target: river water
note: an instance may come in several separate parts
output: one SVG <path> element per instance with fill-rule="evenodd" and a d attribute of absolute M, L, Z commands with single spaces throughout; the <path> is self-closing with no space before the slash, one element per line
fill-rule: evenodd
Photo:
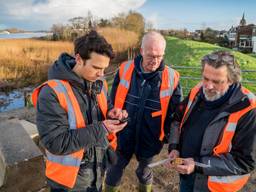
<path fill-rule="evenodd" d="M 0 112 L 2 112 L 9 111 L 14 109 L 23 108 L 25 105 L 24 93 L 24 89 L 17 89 L 19 90 L 14 90 L 10 92 L 6 93 L 4 92 L 0 92 Z M 10 34 L 0 34 L 0 39 L 20 39 L 27 38 L 42 37 L 48 35 L 50 35 L 50 33 L 12 33 Z"/>
<path fill-rule="evenodd" d="M 25 106 L 24 93 L 23 91 L 19 90 L 15 90 L 8 93 L 0 92 L 0 112 L 10 111 L 11 110 L 21 108 Z"/>
<path fill-rule="evenodd" d="M 17 33 L 5 34 L 1 34 L 0 32 L 0 39 L 22 39 L 27 38 L 42 37 L 49 35 L 51 35 L 51 33 L 37 32 L 31 32 L 29 33 Z"/>

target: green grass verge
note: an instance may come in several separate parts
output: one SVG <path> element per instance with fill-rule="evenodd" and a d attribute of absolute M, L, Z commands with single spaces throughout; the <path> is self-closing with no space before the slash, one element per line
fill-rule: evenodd
<path fill-rule="evenodd" d="M 183 66 L 186 68 L 177 68 L 181 75 L 183 77 L 187 76 L 192 78 L 181 79 L 181 83 L 184 90 L 184 95 L 188 94 L 188 90 L 200 81 L 201 74 L 200 65 L 201 67 L 200 61 L 203 56 L 217 50 L 226 50 L 232 52 L 235 56 L 242 70 L 256 70 L 256 58 L 254 54 L 247 55 L 230 49 L 221 47 L 207 43 L 200 42 L 189 40 L 184 40 L 173 37 L 166 37 L 167 43 L 165 58 L 166 64 L 171 64 L 174 68 L 177 66 Z M 243 85 L 248 88 L 256 94 L 256 76 L 256 72 L 243 72 L 243 81 L 244 81 Z M 189 69 L 186 67 L 198 67 L 195 69 Z M 247 81 L 255 81 L 255 82 L 251 83 Z"/>

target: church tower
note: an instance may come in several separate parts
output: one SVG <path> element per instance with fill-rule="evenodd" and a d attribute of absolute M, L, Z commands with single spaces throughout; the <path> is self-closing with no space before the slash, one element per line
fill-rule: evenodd
<path fill-rule="evenodd" d="M 242 18 L 240 21 L 240 26 L 245 26 L 246 25 L 246 21 L 244 16 L 244 12 Z"/>

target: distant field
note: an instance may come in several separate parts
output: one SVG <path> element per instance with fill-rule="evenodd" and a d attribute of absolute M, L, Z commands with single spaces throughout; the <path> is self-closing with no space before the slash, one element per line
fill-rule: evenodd
<path fill-rule="evenodd" d="M 56 60 L 61 52 L 67 52 L 72 53 L 72 43 L 68 42 L 62 42 L 46 41 L 30 39 L 8 39 L 10 40 L 0 39 L 0 80 L 6 82 L 13 84 L 17 87 L 21 87 L 35 84 L 44 81 L 47 77 L 47 70 L 50 65 Z"/>
<path fill-rule="evenodd" d="M 189 88 L 195 85 L 200 79 L 200 73 L 201 75 L 200 66 L 201 66 L 200 61 L 203 56 L 217 50 L 226 50 L 230 51 L 234 54 L 238 61 L 240 65 L 242 70 L 255 70 L 254 72 L 244 72 L 243 75 L 244 85 L 250 89 L 255 93 L 256 93 L 256 57 L 248 55 L 235 51 L 229 49 L 206 43 L 188 40 L 182 40 L 177 38 L 171 37 L 167 37 L 167 45 L 165 59 L 167 64 L 170 64 L 180 72 L 181 76 L 189 76 L 194 77 L 192 78 L 184 79 L 181 81 L 183 88 Z M 176 66 L 182 66 L 185 68 L 179 68 Z M 188 89 L 184 91 L 186 95 L 188 90 Z M 188 69 L 189 66 L 193 69 Z M 193 78 L 197 78 L 198 79 L 193 80 Z M 255 82 L 250 82 L 254 80 Z"/>
<path fill-rule="evenodd" d="M 52 41 L 29 39 L 0 39 L 0 88 L 8 85 L 14 88 L 19 87 L 23 87 L 40 83 L 47 79 L 47 71 L 49 67 L 58 57 L 62 52 L 67 52 L 73 55 L 73 47 L 72 42 Z M 103 35 L 112 46 L 114 50 L 118 57 L 122 57 L 121 53 L 125 53 L 129 47 L 135 47 L 138 42 L 139 35 L 134 32 L 119 29 L 111 28 L 98 28 L 99 33 Z"/>

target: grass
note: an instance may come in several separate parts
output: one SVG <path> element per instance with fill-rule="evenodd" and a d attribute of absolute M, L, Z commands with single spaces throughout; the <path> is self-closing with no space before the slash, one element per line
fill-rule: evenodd
<path fill-rule="evenodd" d="M 41 40 L 29 39 L 0 39 L 0 87 L 3 87 L 5 85 L 10 85 L 14 88 L 21 87 L 38 84 L 46 80 L 47 78 L 47 72 L 49 67 L 58 57 L 62 52 L 67 52 L 73 55 L 73 47 L 72 42 L 61 42 Z M 136 33 L 128 31 L 118 29 L 110 28 L 102 28 L 98 30 L 100 34 L 102 34 L 112 46 L 114 50 L 119 56 L 124 54 L 120 54 L 124 52 L 130 47 L 136 46 L 139 37 Z"/>
<path fill-rule="evenodd" d="M 200 81 L 201 75 L 200 61 L 203 56 L 217 50 L 224 50 L 231 51 L 235 56 L 242 70 L 256 70 L 256 58 L 251 55 L 247 55 L 240 52 L 210 44 L 206 43 L 188 40 L 184 40 L 173 37 L 166 37 L 167 43 L 165 58 L 166 63 L 172 66 L 178 70 L 183 78 L 181 81 L 182 86 L 185 88 L 185 96 L 188 92 L 188 90 Z M 243 81 L 244 81 L 243 85 L 248 88 L 256 94 L 256 71 L 252 72 L 243 72 Z"/>
<path fill-rule="evenodd" d="M 255 57 L 256 59 L 256 53 L 255 53 L 248 54 L 252 57 Z"/>
<path fill-rule="evenodd" d="M 11 83 L 16 87 L 21 87 L 38 84 L 46 80 L 47 78 L 47 71 L 49 67 L 57 58 L 61 52 L 67 52 L 72 54 L 73 50 L 73 46 L 71 42 L 64 42 L 46 41 L 30 39 L 15 39 L 11 40 L 0 40 L 0 84 L 3 82 Z M 183 40 L 172 37 L 167 37 L 167 43 L 165 59 L 167 64 L 171 65 L 178 70 L 183 78 L 181 81 L 183 88 L 186 88 L 185 93 L 200 80 L 200 61 L 203 56 L 210 53 L 210 52 L 222 49 L 230 51 L 234 54 L 243 70 L 256 70 L 256 58 L 255 54 L 246 55 L 236 51 L 210 44 L 188 40 Z M 139 36 L 133 32 L 110 28 L 103 28 L 98 30 L 112 45 L 114 50 L 119 58 L 129 47 L 133 47 L 137 45 Z M 255 82 L 250 83 L 249 81 L 256 81 L 255 72 L 250 72 L 246 73 L 243 73 L 243 80 L 248 82 L 243 84 L 256 93 L 256 89 Z M 108 79 L 110 83 L 113 78 L 111 75 Z M 113 65 L 111 70 L 115 70 Z M 176 66 L 181 66 L 184 68 L 179 68 Z M 191 66 L 191 69 L 186 68 Z"/>

